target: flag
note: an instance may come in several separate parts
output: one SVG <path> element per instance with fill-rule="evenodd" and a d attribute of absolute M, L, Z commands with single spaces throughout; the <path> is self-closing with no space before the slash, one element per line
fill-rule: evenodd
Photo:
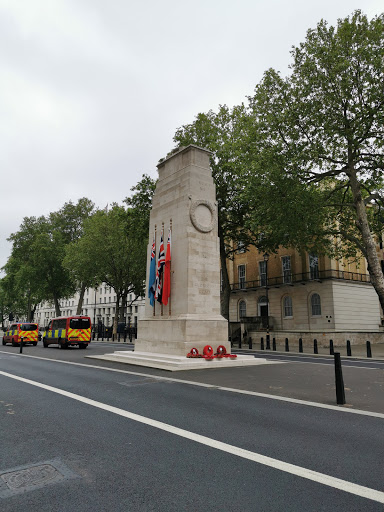
<path fill-rule="evenodd" d="M 148 296 L 150 300 L 150 303 L 152 307 L 154 306 L 155 288 L 156 277 L 156 273 L 155 242 L 155 236 L 154 236 L 152 245 L 151 254 L 150 266 L 149 273 Z"/>
<path fill-rule="evenodd" d="M 162 230 L 161 235 L 159 253 L 159 257 L 158 257 L 156 277 L 155 292 L 155 299 L 159 302 L 161 303 L 162 293 L 162 277 L 163 269 L 165 262 L 164 246 L 163 239 L 163 232 Z"/>
<path fill-rule="evenodd" d="M 164 269 L 163 287 L 162 300 L 162 304 L 166 305 L 168 304 L 168 300 L 170 296 L 171 280 L 171 270 L 170 272 L 171 264 L 171 229 L 169 229 L 167 245 L 167 249 L 166 253 Z"/>

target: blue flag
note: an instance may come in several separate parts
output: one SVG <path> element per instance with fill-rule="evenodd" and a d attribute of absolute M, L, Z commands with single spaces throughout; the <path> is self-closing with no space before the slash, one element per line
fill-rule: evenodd
<path fill-rule="evenodd" d="M 154 237 L 153 241 L 151 253 L 150 268 L 149 275 L 148 296 L 150 300 L 150 303 L 153 308 L 155 299 L 156 279 L 156 267 L 155 246 L 155 239 Z"/>

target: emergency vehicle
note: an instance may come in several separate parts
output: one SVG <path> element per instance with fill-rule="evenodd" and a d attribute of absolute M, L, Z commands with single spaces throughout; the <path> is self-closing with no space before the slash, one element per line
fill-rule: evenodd
<path fill-rule="evenodd" d="M 91 340 L 91 319 L 87 316 L 70 316 L 68 317 L 59 317 L 51 320 L 42 337 L 44 347 L 46 348 L 51 344 L 58 344 L 60 348 L 65 349 L 71 346 L 78 345 L 80 349 L 86 349 Z"/>
<path fill-rule="evenodd" d="M 22 337 L 23 339 L 23 344 L 31 344 L 36 346 L 38 341 L 38 324 L 34 323 L 25 322 L 23 323 L 17 323 L 11 324 L 8 330 L 4 332 L 2 344 L 5 345 L 8 343 L 12 343 L 12 346 L 18 346 L 20 343 Z"/>

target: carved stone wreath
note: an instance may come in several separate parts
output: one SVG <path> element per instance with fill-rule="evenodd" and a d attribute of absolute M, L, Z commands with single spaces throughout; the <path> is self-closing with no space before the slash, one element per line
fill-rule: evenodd
<path fill-rule="evenodd" d="M 210 201 L 204 200 L 197 200 L 192 203 L 190 210 L 190 218 L 193 225 L 197 230 L 204 233 L 209 232 L 214 228 L 216 216 L 215 213 L 215 209 L 213 205 Z M 209 224 L 199 222 L 197 215 L 197 207 L 202 206 L 209 210 L 211 219 Z"/>

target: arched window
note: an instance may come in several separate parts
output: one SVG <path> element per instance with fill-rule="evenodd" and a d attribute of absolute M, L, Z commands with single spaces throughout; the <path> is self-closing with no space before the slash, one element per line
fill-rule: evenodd
<path fill-rule="evenodd" d="M 239 303 L 239 317 L 241 318 L 246 317 L 246 302 L 243 300 L 242 299 Z"/>
<path fill-rule="evenodd" d="M 311 312 L 312 316 L 321 316 L 321 304 L 320 295 L 316 293 L 313 293 L 311 297 Z"/>
<path fill-rule="evenodd" d="M 284 317 L 293 317 L 293 313 L 292 298 L 289 296 L 285 296 L 284 298 L 283 307 L 283 311 Z"/>

